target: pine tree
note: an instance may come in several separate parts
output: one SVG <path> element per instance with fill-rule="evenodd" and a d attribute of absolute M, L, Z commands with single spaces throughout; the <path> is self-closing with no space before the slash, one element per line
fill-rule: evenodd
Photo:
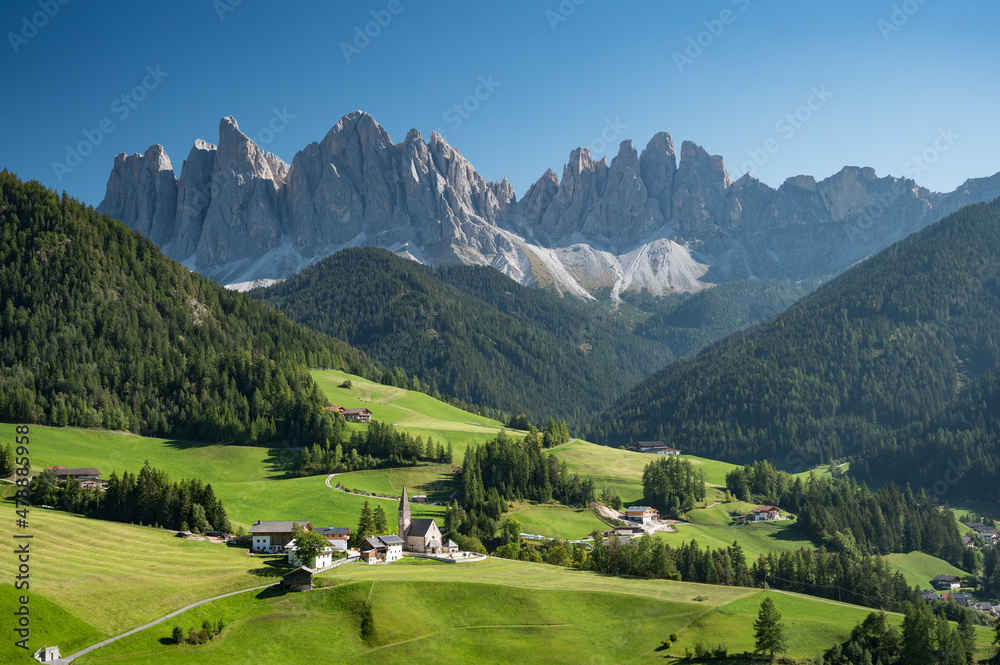
<path fill-rule="evenodd" d="M 930 611 L 926 604 L 921 602 L 910 605 L 907 611 L 903 622 L 902 649 L 901 661 L 910 665 L 930 665 L 933 661 L 932 634 L 935 628 L 935 623 Z"/>
<path fill-rule="evenodd" d="M 373 513 L 373 525 L 372 527 L 374 535 L 385 535 L 389 533 L 389 528 L 388 528 L 386 515 L 381 505 L 377 505 Z"/>
<path fill-rule="evenodd" d="M 781 653 L 787 650 L 787 637 L 785 633 L 784 626 L 781 622 L 781 616 L 769 595 L 762 603 L 757 618 L 754 624 L 755 632 L 755 653 L 763 654 L 768 653 L 773 660 L 774 653 Z"/>

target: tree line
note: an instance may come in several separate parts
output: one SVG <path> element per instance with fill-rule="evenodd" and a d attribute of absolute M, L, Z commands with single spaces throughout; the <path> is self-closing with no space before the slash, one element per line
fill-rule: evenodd
<path fill-rule="evenodd" d="M 173 481 L 165 471 L 151 467 L 147 461 L 137 474 L 125 471 L 120 478 L 114 471 L 109 478 L 107 490 L 84 491 L 76 480 L 70 480 L 59 486 L 53 469 L 46 469 L 34 478 L 31 489 L 33 502 L 44 505 L 60 505 L 67 511 L 81 513 L 93 518 L 204 533 L 208 531 L 230 532 L 232 528 L 221 500 L 217 499 L 211 486 L 196 478 Z"/>

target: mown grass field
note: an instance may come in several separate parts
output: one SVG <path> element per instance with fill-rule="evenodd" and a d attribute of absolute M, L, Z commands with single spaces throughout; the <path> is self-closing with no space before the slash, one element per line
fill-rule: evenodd
<path fill-rule="evenodd" d="M 697 508 L 689 512 L 684 515 L 685 520 L 698 524 L 711 525 L 729 525 L 733 523 L 731 512 L 736 511 L 740 514 L 745 515 L 755 508 L 757 504 L 735 501 L 704 508 Z"/>
<path fill-rule="evenodd" d="M 13 641 L 22 639 L 13 632 L 16 627 L 13 612 L 20 608 L 19 598 L 24 595 L 25 591 L 16 589 L 5 579 L 0 588 L 0 628 L 6 642 L 3 649 L 0 649 L 0 663 L 35 663 L 31 656 L 39 647 L 46 645 L 59 645 L 65 655 L 107 638 L 108 635 L 98 630 L 80 618 L 71 614 L 39 593 L 29 589 L 29 603 L 30 635 L 28 643 L 30 648 L 28 652 L 13 646 Z"/>
<path fill-rule="evenodd" d="M 182 539 L 162 530 L 82 518 L 60 512 L 35 508 L 30 511 L 31 554 L 30 591 L 50 601 L 80 622 L 103 634 L 115 634 L 165 614 L 189 603 L 221 593 L 271 583 L 278 568 L 269 564 L 284 557 L 248 557 L 246 550 L 208 542 Z M 0 504 L 0 537 L 6 543 L 12 543 L 15 517 L 13 504 Z M 70 625 L 71 635 L 83 629 Z"/>
<path fill-rule="evenodd" d="M 454 467 L 447 465 L 428 465 L 423 466 L 369 470 L 338 474 L 331 482 L 335 484 L 339 482 L 348 488 L 356 489 L 362 492 L 386 494 L 401 496 L 402 488 L 406 486 L 409 495 L 424 494 L 431 500 L 444 501 L 455 491 L 459 489 L 458 477 L 454 472 Z"/>
<path fill-rule="evenodd" d="M 460 466 L 465 451 L 470 444 L 482 444 L 496 437 L 503 425 L 499 422 L 464 411 L 421 393 L 375 383 L 359 377 L 335 370 L 313 370 L 310 374 L 327 396 L 331 403 L 349 408 L 369 408 L 373 413 L 373 419 L 396 424 L 399 428 L 426 440 L 430 436 L 443 444 L 451 443 L 453 447 L 453 463 Z M 346 380 L 350 380 L 352 385 L 350 389 L 339 387 Z"/>
<path fill-rule="evenodd" d="M 786 523 L 764 523 L 735 526 L 716 526 L 693 524 L 684 524 L 676 525 L 678 531 L 674 533 L 658 532 L 656 536 L 662 538 L 673 547 L 685 542 L 696 540 L 701 547 L 709 546 L 713 548 L 727 547 L 737 542 L 743 550 L 749 562 L 771 551 L 779 552 L 807 548 L 816 548 L 815 544 Z"/>
<path fill-rule="evenodd" d="M 943 560 L 921 552 L 911 552 L 906 554 L 890 554 L 885 557 L 889 564 L 904 574 L 911 587 L 918 586 L 922 589 L 932 589 L 931 580 L 937 575 L 953 575 L 965 578 L 968 574 Z"/>
<path fill-rule="evenodd" d="M 539 504 L 528 502 L 516 502 L 512 511 L 504 515 L 503 519 L 510 517 L 516 518 L 521 524 L 523 532 L 541 535 L 551 538 L 574 540 L 586 538 L 594 530 L 602 531 L 610 527 L 603 522 L 589 509 L 576 509 L 556 504 Z"/>

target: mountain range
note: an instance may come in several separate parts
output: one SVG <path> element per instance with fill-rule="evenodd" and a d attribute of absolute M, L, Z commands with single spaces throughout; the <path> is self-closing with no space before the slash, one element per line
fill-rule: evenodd
<path fill-rule="evenodd" d="M 607 288 L 615 300 L 623 291 L 691 292 L 725 281 L 756 278 L 803 279 L 833 275 L 965 205 L 1000 197 L 1000 175 L 967 181 L 952 193 L 932 193 L 908 179 L 878 177 L 871 168 L 848 167 L 821 181 L 809 176 L 791 177 L 776 190 L 746 174 L 733 182 L 722 159 L 685 140 L 678 156 L 669 133 L 657 133 L 639 154 L 630 140 L 623 141 L 615 158 L 595 161 L 587 148 L 573 149 L 560 177 L 550 168 L 519 200 L 508 181 L 490 182 L 436 132 L 426 142 L 415 129 L 399 144 L 369 115 L 359 110 L 342 117 L 320 142 L 308 145 L 288 163 L 258 147 L 230 116 L 220 120 L 218 145 L 197 139 L 177 177 L 163 146 L 153 145 L 142 154 L 117 155 L 98 211 L 119 219 L 160 246 L 167 255 L 219 283 L 243 288 L 285 278 L 343 248 L 375 245 L 431 266 L 462 264 L 493 266 L 522 284 L 545 286 L 586 299 Z"/>

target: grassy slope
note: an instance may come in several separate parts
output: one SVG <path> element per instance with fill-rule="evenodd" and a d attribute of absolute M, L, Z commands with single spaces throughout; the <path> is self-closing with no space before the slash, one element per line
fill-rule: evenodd
<path fill-rule="evenodd" d="M 119 433 L 32 426 L 32 461 L 35 468 L 59 464 L 67 466 L 97 466 L 106 478 L 113 471 L 138 471 L 147 459 L 152 466 L 165 470 L 175 479 L 198 477 L 211 484 L 216 495 L 222 500 L 232 523 L 247 527 L 257 520 L 302 519 L 322 526 L 352 526 L 356 524 L 364 502 L 381 503 L 392 523 L 398 503 L 387 499 L 369 499 L 332 490 L 325 485 L 325 476 L 288 479 L 281 477 L 277 467 L 270 463 L 268 450 L 262 448 L 199 444 L 142 437 Z M 442 507 L 413 504 L 413 516 L 442 518 L 445 512 Z M 0 424 L 0 440 L 8 440 L 13 431 L 13 425 Z"/>
<path fill-rule="evenodd" d="M 920 552 L 911 552 L 906 554 L 890 554 L 885 557 L 891 566 L 903 573 L 911 587 L 916 585 L 923 589 L 932 589 L 931 581 L 935 575 L 953 575 L 965 578 L 967 573 L 936 557 Z"/>
<path fill-rule="evenodd" d="M 494 438 L 502 426 L 500 422 L 472 414 L 420 393 L 375 383 L 359 377 L 334 370 L 313 370 L 311 375 L 332 403 L 349 408 L 367 407 L 372 411 L 374 419 L 398 424 L 400 428 L 426 440 L 429 435 L 437 442 L 453 444 L 454 464 L 460 465 L 466 448 L 471 444 L 481 444 Z M 353 385 L 350 389 L 340 388 L 340 384 L 349 379 Z"/>
<path fill-rule="evenodd" d="M 29 589 L 30 634 L 28 651 L 13 647 L 11 643 L 22 638 L 14 637 L 12 631 L 15 627 L 12 612 L 20 607 L 19 599 L 25 592 L 6 584 L 0 585 L 0 605 L 4 610 L 0 615 L 0 631 L 8 641 L 0 652 L 0 663 L 35 663 L 31 656 L 40 646 L 59 645 L 63 654 L 68 654 L 107 638 L 108 635 L 98 630 L 80 618 L 71 614 L 33 589 Z"/>
<path fill-rule="evenodd" d="M 602 531 L 609 527 L 590 510 L 570 509 L 565 506 L 554 504 L 536 504 L 528 502 L 516 502 L 514 506 L 514 510 L 507 514 L 517 519 L 522 524 L 522 532 L 543 535 L 548 537 L 575 540 L 585 538 L 594 530 Z"/>
<path fill-rule="evenodd" d="M 30 512 L 30 531 L 33 535 L 32 544 L 31 592 L 39 594 L 97 632 L 115 634 L 167 613 L 188 603 L 220 593 L 269 583 L 275 567 L 266 564 L 275 557 L 248 557 L 245 550 L 201 541 L 187 541 L 162 530 L 81 518 L 56 511 L 35 509 Z M 14 508 L 11 503 L 0 504 L 0 537 L 7 543 L 13 542 Z"/>
<path fill-rule="evenodd" d="M 803 548 L 812 548 L 816 545 L 785 524 L 772 523 L 766 524 L 745 525 L 736 527 L 706 526 L 693 524 L 689 525 L 677 525 L 678 531 L 674 533 L 658 533 L 657 536 L 662 538 L 673 547 L 683 542 L 694 540 L 702 547 L 709 546 L 717 548 L 730 546 L 735 540 L 743 549 L 748 559 L 752 560 L 771 551 L 785 551 Z"/>
<path fill-rule="evenodd" d="M 338 474 L 333 482 L 340 482 L 347 488 L 359 491 L 400 496 L 403 486 L 407 487 L 408 495 L 425 494 L 432 500 L 445 500 L 459 488 L 457 477 L 453 472 L 453 467 L 449 465 L 428 465 L 424 466 L 370 470 Z"/>
<path fill-rule="evenodd" d="M 665 654 L 655 650 L 671 631 L 681 636 L 670 652 L 675 657 L 704 637 L 712 645 L 726 640 L 731 653 L 752 649 L 752 626 L 762 598 L 768 592 L 783 615 L 789 638 L 789 656 L 805 659 L 846 638 L 852 628 L 869 610 L 785 594 L 746 589 L 610 577 L 537 564 L 489 559 L 479 564 L 368 567 L 349 565 L 321 575 L 338 586 L 301 595 L 267 591 L 214 602 L 79 660 L 83 664 L 139 658 L 145 663 L 205 662 L 245 663 L 282 658 L 308 644 L 309 657 L 318 661 L 408 663 L 418 659 L 488 663 L 662 662 Z M 207 646 L 170 645 L 169 634 L 175 624 L 187 629 L 205 619 L 227 622 L 225 633 Z M 358 609 L 367 602 L 373 610 L 375 631 L 368 643 L 361 639 Z M 980 648 L 987 646 L 992 633 L 982 628 L 979 633 Z M 256 639 L 265 630 L 269 639 Z"/>

